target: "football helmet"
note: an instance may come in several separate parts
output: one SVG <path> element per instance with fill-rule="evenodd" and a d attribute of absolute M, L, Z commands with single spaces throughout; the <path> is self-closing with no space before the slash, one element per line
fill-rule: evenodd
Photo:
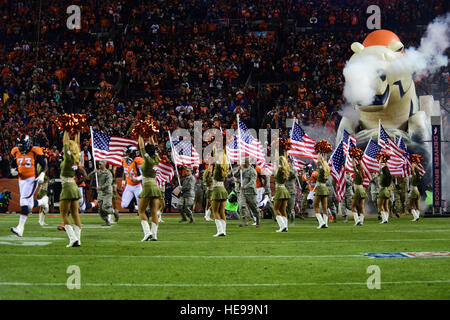
<path fill-rule="evenodd" d="M 21 134 L 17 139 L 17 146 L 19 150 L 22 154 L 26 154 L 27 153 L 31 150 L 32 146 L 32 144 L 31 140 L 29 136 L 24 134 Z"/>
<path fill-rule="evenodd" d="M 137 149 L 135 146 L 131 145 L 128 145 L 124 151 L 124 156 L 127 163 L 129 164 L 133 161 L 137 154 Z"/>

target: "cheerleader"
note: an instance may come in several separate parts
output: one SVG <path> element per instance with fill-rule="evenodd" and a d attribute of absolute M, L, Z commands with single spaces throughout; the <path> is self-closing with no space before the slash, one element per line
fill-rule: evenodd
<path fill-rule="evenodd" d="M 366 174 L 362 167 L 361 163 L 361 159 L 363 154 L 362 150 L 358 148 L 350 148 L 349 153 L 352 158 L 354 174 L 353 183 L 353 189 L 354 191 L 352 201 L 352 210 L 355 222 L 355 226 L 362 226 L 364 221 L 365 209 L 365 199 L 367 196 L 366 190 L 363 186 L 363 182 Z"/>
<path fill-rule="evenodd" d="M 381 215 L 382 220 L 379 224 L 384 224 L 388 223 L 389 215 L 389 202 L 391 198 L 391 188 L 390 188 L 392 181 L 392 176 L 389 169 L 387 165 L 387 160 L 389 159 L 389 155 L 385 154 L 378 154 L 380 174 L 379 179 L 380 188 L 378 196 L 378 209 Z"/>
<path fill-rule="evenodd" d="M 412 160 L 412 168 L 410 180 L 410 192 L 408 196 L 409 198 L 409 202 L 410 208 L 414 218 L 410 221 L 418 221 L 420 217 L 420 211 L 419 204 L 420 194 L 418 188 L 420 181 L 420 176 L 417 168 L 418 164 L 423 159 L 421 155 L 413 154 L 411 158 Z"/>
<path fill-rule="evenodd" d="M 144 159 L 141 170 L 142 172 L 142 182 L 143 186 L 142 191 L 139 196 L 138 211 L 144 233 L 144 238 L 140 241 L 157 241 L 158 221 L 158 216 L 157 212 L 160 207 L 160 200 L 161 192 L 157 185 L 155 177 L 156 177 L 156 171 L 152 168 L 158 165 L 160 159 L 156 151 L 155 143 L 152 135 L 148 143 L 144 143 L 143 137 L 139 134 L 138 141 L 141 155 Z M 150 207 L 151 223 L 151 228 L 150 230 L 149 221 L 145 212 L 147 207 Z"/>
<path fill-rule="evenodd" d="M 326 154 L 319 153 L 318 158 L 317 179 L 314 198 L 313 203 L 313 208 L 315 212 L 316 217 L 319 223 L 318 229 L 324 228 L 328 228 L 328 199 L 329 191 L 326 185 L 326 182 L 330 173 L 330 169 L 327 162 Z M 322 205 L 322 213 L 321 215 L 319 205 Z"/>
<path fill-rule="evenodd" d="M 59 198 L 60 200 L 60 212 L 65 228 L 65 230 L 69 238 L 69 244 L 65 247 L 77 247 L 81 245 L 81 222 L 79 214 L 79 199 L 82 197 L 75 181 L 75 176 L 80 160 L 80 147 L 79 149 L 80 134 L 78 131 L 75 135 L 75 140 L 70 140 L 68 131 L 64 131 L 63 140 L 64 149 L 63 160 L 60 166 L 60 176 L 62 184 L 62 190 Z M 73 227 L 69 217 L 69 210 L 75 225 Z"/>
<path fill-rule="evenodd" d="M 228 198 L 228 194 L 224 186 L 224 181 L 228 175 L 229 169 L 229 165 L 226 153 L 225 151 L 217 158 L 212 177 L 212 186 L 213 188 L 211 194 L 211 208 L 213 216 L 214 217 L 217 230 L 217 232 L 213 237 L 226 236 L 226 219 L 225 210 L 226 202 Z"/>
<path fill-rule="evenodd" d="M 285 186 L 285 184 L 289 177 L 290 173 L 290 167 L 287 158 L 284 156 L 279 156 L 280 165 L 274 177 L 275 178 L 276 188 L 274 199 L 274 212 L 276 216 L 276 220 L 280 228 L 279 230 L 276 230 L 276 232 L 288 232 L 288 220 L 286 210 L 288 201 L 291 196 L 289 192 Z"/>
<path fill-rule="evenodd" d="M 206 199 L 205 211 L 205 215 L 204 219 L 207 221 L 212 221 L 211 217 L 210 219 L 211 213 L 211 198 L 213 186 L 212 184 L 213 182 L 213 165 L 209 165 L 209 167 L 204 171 L 203 176 L 203 181 L 205 184 L 207 189 L 205 193 Z"/>

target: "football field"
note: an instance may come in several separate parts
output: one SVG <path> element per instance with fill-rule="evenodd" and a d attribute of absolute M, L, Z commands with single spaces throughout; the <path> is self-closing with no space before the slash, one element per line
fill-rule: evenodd
<path fill-rule="evenodd" d="M 123 215 L 117 225 L 102 227 L 102 222 L 98 215 L 83 215 L 82 247 L 66 248 L 68 240 L 65 232 L 55 229 L 61 219 L 56 215 L 49 215 L 46 219 L 47 227 L 38 226 L 38 214 L 33 214 L 27 221 L 23 238 L 18 238 L 10 232 L 9 228 L 17 225 L 18 215 L 0 216 L 0 299 L 103 299 L 200 300 L 231 299 L 235 300 L 262 299 L 272 300 L 323 299 L 450 299 L 450 257 L 417 257 L 413 254 L 379 258 L 368 257 L 365 253 L 396 253 L 439 252 L 443 255 L 450 250 L 450 218 L 426 218 L 414 223 L 411 216 L 390 219 L 388 224 L 380 225 L 375 216 L 367 217 L 363 227 L 355 227 L 352 219 L 345 224 L 340 216 L 336 223 L 330 222 L 328 229 L 316 230 L 317 220 L 311 217 L 304 220 L 296 219 L 295 226 L 290 226 L 288 233 L 275 233 L 279 226 L 271 220 L 264 219 L 260 228 L 238 226 L 240 221 L 228 221 L 227 236 L 215 238 L 216 228 L 214 222 L 205 222 L 201 215 L 196 215 L 196 224 L 178 223 L 179 216 L 163 216 L 165 222 L 160 224 L 157 242 L 140 242 L 143 236 L 138 216 Z"/>

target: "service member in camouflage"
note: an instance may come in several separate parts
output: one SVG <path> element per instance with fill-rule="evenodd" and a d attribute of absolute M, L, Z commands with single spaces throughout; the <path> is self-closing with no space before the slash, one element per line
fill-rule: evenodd
<path fill-rule="evenodd" d="M 194 218 L 191 209 L 194 204 L 196 178 L 192 175 L 193 167 L 186 167 L 186 176 L 182 182 L 181 195 L 177 207 L 179 211 L 182 218 L 179 222 L 187 221 L 186 216 L 190 219 L 189 225 L 194 223 Z"/>
<path fill-rule="evenodd" d="M 243 220 L 240 226 L 248 226 L 248 221 L 251 216 L 247 213 L 250 211 L 252 216 L 256 218 L 256 227 L 260 227 L 260 215 L 257 202 L 257 196 L 256 183 L 257 173 L 255 169 L 250 165 L 250 161 L 248 157 L 246 157 L 243 166 L 238 167 L 242 172 L 242 186 L 240 186 L 240 191 L 239 200 L 242 211 L 241 216 Z M 240 178 L 240 173 L 238 170 L 235 174 L 235 178 Z"/>

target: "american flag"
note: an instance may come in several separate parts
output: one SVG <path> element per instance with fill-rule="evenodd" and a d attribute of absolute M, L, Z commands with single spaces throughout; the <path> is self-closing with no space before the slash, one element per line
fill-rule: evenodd
<path fill-rule="evenodd" d="M 379 126 L 379 130 L 378 143 L 383 149 L 382 151 L 386 152 L 392 155 L 391 158 L 393 157 L 397 159 L 396 161 L 403 161 L 404 157 L 404 152 L 389 136 L 384 129 L 380 122 Z"/>
<path fill-rule="evenodd" d="M 249 157 L 257 160 L 257 162 L 265 162 L 264 152 L 260 141 L 252 136 L 247 127 L 239 118 L 238 123 L 239 136 L 238 139 L 239 146 L 241 153 L 241 157 Z"/>
<path fill-rule="evenodd" d="M 301 160 L 294 157 L 291 157 L 291 158 L 293 161 L 293 165 L 295 169 L 296 169 L 299 173 L 302 169 L 306 164 L 306 162 L 301 161 Z"/>
<path fill-rule="evenodd" d="M 347 155 L 350 147 L 356 147 L 356 138 L 351 135 L 344 129 L 343 136 L 342 140 L 343 140 L 344 153 Z"/>
<path fill-rule="evenodd" d="M 346 157 L 344 152 L 343 141 L 341 140 L 340 144 L 335 150 L 329 160 L 330 172 L 333 178 L 336 183 L 336 197 L 338 202 L 341 202 L 345 194 L 345 187 L 346 183 L 345 174 L 345 157 Z"/>
<path fill-rule="evenodd" d="M 317 154 L 314 149 L 314 144 L 315 146 L 316 141 L 308 136 L 300 126 L 295 122 L 294 122 L 291 135 L 291 148 L 288 152 L 288 155 L 296 157 L 317 159 Z"/>
<path fill-rule="evenodd" d="M 407 149 L 406 145 L 404 142 L 402 137 L 401 136 L 398 140 L 397 144 L 401 149 L 405 151 L 405 170 L 407 175 L 410 176 L 411 174 L 412 168 L 412 164 L 410 160 L 410 154 Z M 417 167 L 418 172 L 420 176 L 422 176 L 426 173 L 425 169 L 422 164 L 419 164 Z"/>
<path fill-rule="evenodd" d="M 261 170 L 265 172 L 265 173 L 269 175 L 273 175 L 274 170 L 273 165 L 273 164 L 257 160 L 257 166 L 261 168 Z"/>
<path fill-rule="evenodd" d="M 396 143 L 403 152 L 404 152 L 404 156 L 405 160 L 403 165 L 403 169 L 406 177 L 411 175 L 411 173 L 412 166 L 409 156 L 410 155 L 404 142 L 402 137 L 396 139 Z"/>
<path fill-rule="evenodd" d="M 344 154 L 347 155 L 346 160 L 345 166 L 346 170 L 352 177 L 354 176 L 353 161 L 353 160 L 349 154 L 349 149 L 351 148 L 355 148 L 356 146 L 356 145 L 352 140 L 347 143 L 344 142 L 345 134 L 342 140 L 343 142 L 343 144 Z M 347 144 L 347 148 L 346 146 Z"/>
<path fill-rule="evenodd" d="M 132 145 L 136 147 L 137 145 L 137 140 L 125 138 L 120 137 L 110 136 L 98 131 L 92 130 L 93 151 L 93 155 L 96 160 L 106 160 L 110 164 L 119 167 L 122 165 L 122 161 L 123 153 L 127 146 Z"/>
<path fill-rule="evenodd" d="M 184 140 L 177 140 L 173 141 L 173 154 L 175 165 L 188 166 L 195 167 L 199 167 L 200 163 L 200 159 L 199 155 L 195 149 L 190 141 L 182 139 Z"/>
<path fill-rule="evenodd" d="M 160 188 L 166 183 L 171 181 L 174 175 L 175 171 L 173 167 L 170 163 L 164 161 L 160 161 L 158 165 L 154 168 L 156 172 L 156 176 L 155 176 L 157 183 Z"/>
<path fill-rule="evenodd" d="M 362 161 L 367 169 L 371 172 L 375 172 L 379 173 L 379 164 L 376 158 L 376 155 L 381 152 L 382 147 L 374 141 L 371 139 L 367 145 L 363 156 Z"/>
<path fill-rule="evenodd" d="M 238 141 L 236 136 L 234 134 L 233 136 L 233 141 L 226 145 L 226 150 L 228 158 L 233 162 L 238 162 L 239 160 L 239 154 Z"/>

